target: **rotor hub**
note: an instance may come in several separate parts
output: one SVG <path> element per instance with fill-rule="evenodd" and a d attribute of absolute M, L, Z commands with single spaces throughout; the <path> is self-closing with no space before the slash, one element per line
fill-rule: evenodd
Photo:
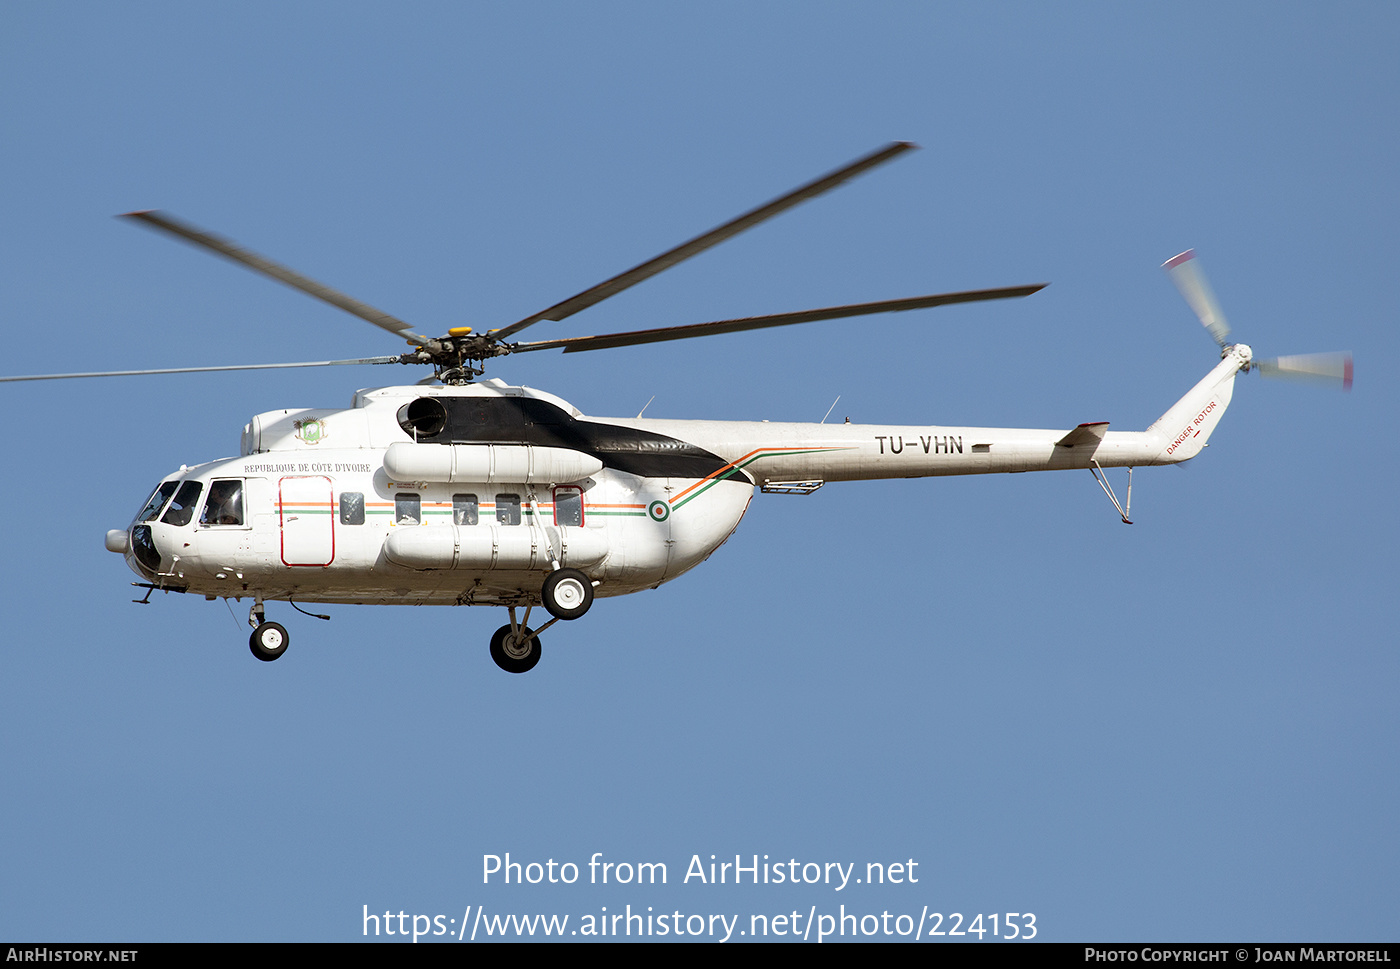
<path fill-rule="evenodd" d="M 415 345 L 413 350 L 400 356 L 400 362 L 407 364 L 428 364 L 434 367 L 436 377 L 445 384 L 463 384 L 484 373 L 483 362 L 488 359 L 509 354 L 514 350 L 514 345 L 504 343 L 489 334 L 474 334 L 469 327 L 451 329 L 447 336 L 430 339 Z"/>

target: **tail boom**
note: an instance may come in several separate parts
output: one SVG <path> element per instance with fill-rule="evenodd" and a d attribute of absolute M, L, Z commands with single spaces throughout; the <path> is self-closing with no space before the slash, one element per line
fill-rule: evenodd
<path fill-rule="evenodd" d="M 1146 466 L 1177 463 L 1195 456 L 1205 444 L 1229 404 L 1235 375 L 1248 363 L 1248 347 L 1231 347 L 1218 365 L 1146 431 L 1110 432 L 1103 423 L 1084 424 L 1073 430 L 923 426 L 615 419 L 609 423 L 638 427 L 699 445 L 729 462 L 718 475 L 731 478 L 741 472 L 758 485 L 775 482 L 864 480 L 1051 470 Z"/>

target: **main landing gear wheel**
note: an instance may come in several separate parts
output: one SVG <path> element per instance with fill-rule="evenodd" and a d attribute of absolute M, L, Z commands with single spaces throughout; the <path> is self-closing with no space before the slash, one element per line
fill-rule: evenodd
<path fill-rule="evenodd" d="M 252 633 L 249 640 L 251 652 L 261 661 L 270 662 L 277 659 L 286 651 L 289 641 L 289 635 L 284 627 L 275 622 L 262 622 Z"/>
<path fill-rule="evenodd" d="M 501 669 L 513 673 L 525 673 L 532 669 L 539 662 L 541 651 L 540 639 L 532 630 L 523 625 L 519 627 L 519 635 L 515 633 L 512 625 L 508 624 L 495 631 L 490 643 L 491 657 Z"/>
<path fill-rule="evenodd" d="M 561 620 L 573 620 L 581 617 L 590 609 L 594 596 L 592 582 L 582 571 L 570 568 L 562 568 L 553 572 L 546 578 L 542 590 L 543 604 L 550 614 Z"/>

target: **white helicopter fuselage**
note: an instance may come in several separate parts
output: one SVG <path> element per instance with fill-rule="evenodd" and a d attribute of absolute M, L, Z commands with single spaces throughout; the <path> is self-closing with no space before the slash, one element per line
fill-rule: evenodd
<path fill-rule="evenodd" d="M 1219 365 L 1145 432 L 1106 432 L 1104 423 L 1059 430 L 590 418 L 554 395 L 492 381 L 457 386 L 391 387 L 358 392 L 349 410 L 279 410 L 258 415 L 244 428 L 241 455 L 183 469 L 166 477 L 128 530 L 109 533 L 108 548 L 125 553 L 132 569 L 153 587 L 218 597 L 335 603 L 538 605 L 545 576 L 561 567 L 585 573 L 599 598 L 653 588 L 697 566 L 729 538 L 747 509 L 755 489 L 805 493 L 830 481 L 1175 464 L 1198 454 L 1230 401 L 1234 377 L 1249 361 L 1249 347 L 1228 347 Z"/>
<path fill-rule="evenodd" d="M 1314 354 L 1254 361 L 1249 346 L 1227 343 L 1230 329 L 1190 249 L 1163 265 L 1222 352 L 1221 363 L 1144 432 L 1108 432 L 1106 421 L 1065 430 L 589 418 L 560 398 L 493 380 L 471 384 L 497 356 L 559 349 L 567 354 L 1028 296 L 1045 283 L 940 293 L 648 329 L 516 342 L 517 334 L 541 322 L 560 322 L 917 147 L 895 141 L 514 323 L 481 331 L 458 325 L 437 336 L 171 214 L 147 209 L 125 216 L 333 306 L 408 342 L 409 352 L 357 359 L 186 367 L 0 377 L 0 382 L 344 365 L 430 365 L 440 386 L 391 387 L 359 392 L 346 410 L 284 410 L 258 415 L 245 427 L 240 456 L 180 470 L 161 482 L 128 528 L 107 533 L 106 548 L 123 554 L 148 591 L 196 592 L 210 599 L 250 597 L 251 652 L 262 661 L 276 660 L 288 649 L 288 631 L 265 616 L 265 600 L 338 603 L 502 605 L 511 619 L 490 638 L 491 657 L 505 671 L 522 674 L 538 664 L 543 630 L 585 616 L 594 600 L 656 587 L 698 565 L 727 540 L 744 515 L 755 491 L 807 494 L 828 482 L 1089 468 L 1124 522 L 1130 524 L 1133 468 L 1186 461 L 1199 453 L 1230 402 L 1235 376 L 1250 369 L 1352 384 L 1350 354 Z M 1127 467 L 1126 501 L 1120 502 L 1104 471 Z M 528 624 L 535 604 L 553 617 L 534 629 Z"/>

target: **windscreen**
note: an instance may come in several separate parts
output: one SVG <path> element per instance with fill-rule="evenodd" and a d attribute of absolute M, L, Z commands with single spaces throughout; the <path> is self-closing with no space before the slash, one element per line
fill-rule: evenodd
<path fill-rule="evenodd" d="M 136 519 L 137 524 L 154 520 L 176 489 L 178 482 L 174 481 L 167 481 L 159 485 L 152 494 L 145 506 Z"/>

